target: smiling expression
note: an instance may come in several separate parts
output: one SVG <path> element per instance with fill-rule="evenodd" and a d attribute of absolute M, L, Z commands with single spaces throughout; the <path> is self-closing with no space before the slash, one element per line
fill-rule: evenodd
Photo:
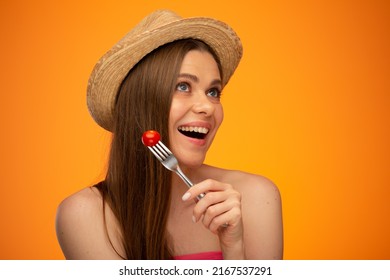
<path fill-rule="evenodd" d="M 212 55 L 206 51 L 192 50 L 185 55 L 180 70 L 172 100 L 169 119 L 169 133 L 171 144 L 171 150 L 176 156 L 183 167 L 192 168 L 199 167 L 205 159 L 206 153 L 210 146 L 223 119 L 223 108 L 220 102 L 220 96 L 222 89 L 221 77 L 218 66 Z"/>

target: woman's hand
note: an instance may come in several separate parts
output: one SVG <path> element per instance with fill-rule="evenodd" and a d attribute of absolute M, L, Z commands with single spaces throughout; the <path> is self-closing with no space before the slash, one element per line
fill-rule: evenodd
<path fill-rule="evenodd" d="M 241 194 L 234 189 L 232 185 L 223 183 L 210 179 L 208 179 L 191 187 L 183 196 L 183 201 L 186 201 L 192 198 L 196 198 L 200 194 L 205 193 L 204 197 L 198 201 L 193 210 L 193 222 L 200 222 L 213 233 L 218 234 L 222 251 L 225 259 L 244 259 L 243 227 L 241 211 Z"/>

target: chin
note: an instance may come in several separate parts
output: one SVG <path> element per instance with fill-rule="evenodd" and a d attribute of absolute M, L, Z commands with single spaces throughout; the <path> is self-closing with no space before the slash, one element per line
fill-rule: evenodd
<path fill-rule="evenodd" d="M 196 169 L 202 166 L 204 162 L 205 158 L 202 154 L 202 156 L 200 156 L 188 154 L 184 156 L 179 158 L 178 157 L 179 164 L 182 169 Z"/>

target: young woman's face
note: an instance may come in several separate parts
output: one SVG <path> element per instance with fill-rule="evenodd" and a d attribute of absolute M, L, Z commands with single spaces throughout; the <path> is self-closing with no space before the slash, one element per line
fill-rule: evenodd
<path fill-rule="evenodd" d="M 210 53 L 203 51 L 194 50 L 187 53 L 182 63 L 174 94 L 170 111 L 169 124 L 170 147 L 172 151 L 178 159 L 182 167 L 192 168 L 200 166 L 203 162 L 207 152 L 223 119 L 223 110 L 220 100 L 220 96 L 222 88 L 220 72 L 216 62 Z"/>

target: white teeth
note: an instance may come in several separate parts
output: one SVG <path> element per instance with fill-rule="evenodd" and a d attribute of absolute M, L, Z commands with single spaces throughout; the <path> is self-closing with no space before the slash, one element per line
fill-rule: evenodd
<path fill-rule="evenodd" d="M 209 129 L 204 127 L 198 127 L 186 126 L 182 126 L 178 128 L 179 130 L 186 131 L 195 132 L 199 133 L 206 134 L 209 132 Z"/>

